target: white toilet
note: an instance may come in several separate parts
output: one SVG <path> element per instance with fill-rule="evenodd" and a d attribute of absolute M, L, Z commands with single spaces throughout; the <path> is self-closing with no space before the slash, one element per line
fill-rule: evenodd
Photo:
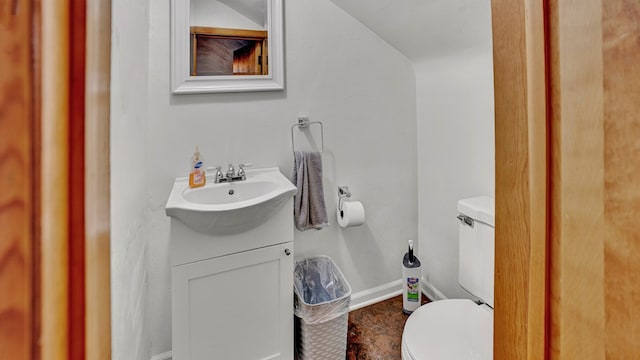
<path fill-rule="evenodd" d="M 469 299 L 450 299 L 431 302 L 422 306 L 412 313 L 405 324 L 402 340 L 402 360 L 463 360 L 467 359 L 488 360 L 493 359 L 494 242 L 494 199 L 483 196 L 460 200 L 457 206 L 459 214 L 459 266 L 458 281 L 463 288 L 481 300 L 483 304 L 479 305 Z"/>

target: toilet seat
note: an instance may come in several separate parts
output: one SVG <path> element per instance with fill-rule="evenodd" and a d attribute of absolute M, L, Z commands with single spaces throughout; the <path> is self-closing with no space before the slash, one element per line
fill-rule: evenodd
<path fill-rule="evenodd" d="M 491 360 L 493 356 L 493 310 L 485 305 L 478 305 L 469 299 L 448 299 L 429 303 L 422 306 L 409 317 L 404 328 L 402 340 L 402 360 L 415 360 L 432 359 L 445 360 L 449 359 L 456 360 L 472 359 L 477 360 Z"/>

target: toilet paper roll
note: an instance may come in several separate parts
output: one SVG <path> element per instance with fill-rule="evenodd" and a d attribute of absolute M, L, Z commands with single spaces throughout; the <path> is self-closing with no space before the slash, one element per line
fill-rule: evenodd
<path fill-rule="evenodd" d="M 342 211 L 340 211 L 338 207 L 337 214 L 337 220 L 339 225 L 343 228 L 354 226 L 358 226 L 363 224 L 365 220 L 365 211 L 363 206 L 361 202 L 357 201 L 345 201 L 342 205 Z"/>

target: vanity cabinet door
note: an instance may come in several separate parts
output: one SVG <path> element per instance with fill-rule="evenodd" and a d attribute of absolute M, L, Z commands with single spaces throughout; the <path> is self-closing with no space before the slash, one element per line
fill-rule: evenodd
<path fill-rule="evenodd" d="M 248 359 L 293 359 L 293 243 L 291 242 L 172 267 L 173 360 Z"/>

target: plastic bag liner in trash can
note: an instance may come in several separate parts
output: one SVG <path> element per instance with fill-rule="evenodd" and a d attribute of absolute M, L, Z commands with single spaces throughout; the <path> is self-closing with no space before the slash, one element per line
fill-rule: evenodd
<path fill-rule="evenodd" d="M 348 315 L 351 292 L 350 286 L 339 269 L 328 256 L 316 256 L 302 259 L 296 261 L 294 272 L 294 291 L 295 295 L 294 308 L 296 319 L 296 354 L 298 359 L 313 359 L 324 360 L 345 358 L 347 341 Z"/>

